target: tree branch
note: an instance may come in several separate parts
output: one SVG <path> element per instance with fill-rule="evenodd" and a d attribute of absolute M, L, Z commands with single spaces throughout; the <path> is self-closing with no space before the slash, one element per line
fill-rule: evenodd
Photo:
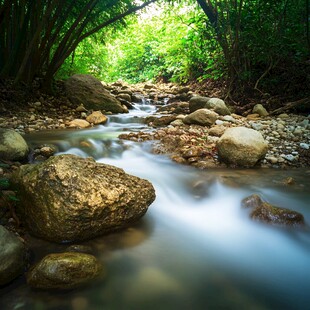
<path fill-rule="evenodd" d="M 305 104 L 308 103 L 309 105 L 310 101 L 310 98 L 308 97 L 303 99 L 302 99 L 292 102 L 287 103 L 282 107 L 275 110 L 270 113 L 270 115 L 278 114 L 291 109 L 299 105 Z"/>

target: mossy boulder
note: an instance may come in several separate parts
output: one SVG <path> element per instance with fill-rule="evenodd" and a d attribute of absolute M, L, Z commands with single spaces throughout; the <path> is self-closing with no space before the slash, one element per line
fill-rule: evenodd
<path fill-rule="evenodd" d="M 9 129 L 1 129 L 0 127 L 0 158 L 6 160 L 12 161 L 19 160 L 23 160 L 27 158 L 29 152 L 29 148 L 26 142 L 22 136 L 17 132 L 13 130 Z"/>
<path fill-rule="evenodd" d="M 48 240 L 58 242 L 86 240 L 110 232 L 124 228 L 134 223 L 145 214 L 149 206 L 155 200 L 155 191 L 151 183 L 146 180 L 125 173 L 122 169 L 109 165 L 97 163 L 91 158 L 83 158 L 73 155 L 65 155 L 53 156 L 44 162 L 36 165 L 24 165 L 12 175 L 11 183 L 17 190 L 22 207 L 25 222 L 30 232 L 36 236 Z"/>
<path fill-rule="evenodd" d="M 19 238 L 2 226 L 0 224 L 0 286 L 6 284 L 10 282 L 23 273 L 26 264 L 26 249 L 23 242 Z"/>
<path fill-rule="evenodd" d="M 99 80 L 94 77 L 90 75 L 84 74 L 77 74 L 70 77 L 65 83 L 66 94 L 72 103 L 78 105 L 83 104 L 86 109 L 103 110 L 107 112 L 118 113 L 124 113 L 128 112 L 128 109 L 122 105 L 120 101 L 113 96 L 107 91 Z"/>
<path fill-rule="evenodd" d="M 252 210 L 249 216 L 254 220 L 265 223 L 274 225 L 283 226 L 301 226 L 305 225 L 304 219 L 303 215 L 298 212 L 288 209 L 284 208 L 280 208 L 272 205 L 262 200 L 260 196 L 256 194 L 247 197 L 243 199 L 241 205 L 245 208 L 251 208 Z"/>
<path fill-rule="evenodd" d="M 39 289 L 72 289 L 77 288 L 91 282 L 101 274 L 103 269 L 99 261 L 92 255 L 83 253 L 71 252 L 66 252 L 64 253 L 50 254 L 44 257 L 44 258 L 31 268 L 27 275 L 27 282 L 31 287 Z"/>

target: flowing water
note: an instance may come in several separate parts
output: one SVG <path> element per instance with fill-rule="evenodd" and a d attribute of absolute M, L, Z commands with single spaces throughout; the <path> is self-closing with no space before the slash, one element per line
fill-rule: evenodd
<path fill-rule="evenodd" d="M 151 154 L 151 144 L 117 140 L 119 133 L 150 129 L 142 121 L 143 117 L 154 111 L 155 107 L 148 104 L 136 106 L 135 110 L 126 115 L 111 116 L 107 125 L 85 130 L 34 134 L 26 137 L 33 146 L 48 143 L 55 145 L 60 153 L 70 153 L 82 156 L 92 156 L 99 162 L 111 164 L 122 168 L 127 172 L 149 180 L 155 186 L 157 198 L 141 221 L 137 225 L 126 230 L 83 243 L 89 246 L 106 267 L 106 275 L 91 285 L 83 289 L 66 292 L 45 292 L 33 290 L 26 286 L 23 278 L 0 290 L 0 309 L 72 309 L 76 310 L 93 309 L 170 309 L 310 309 L 310 230 L 274 227 L 251 221 L 247 210 L 240 208 L 240 201 L 247 196 L 257 192 L 270 203 L 300 212 L 304 215 L 306 223 L 310 225 L 310 170 L 279 170 L 255 169 L 233 170 L 229 169 L 201 171 L 191 167 L 181 166 L 170 161 L 167 157 Z M 55 245 L 31 237 L 29 241 L 34 251 L 34 261 L 48 253 L 64 251 L 67 245 Z M 283 179 L 292 176 L 296 182 L 292 185 L 285 185 Z"/>

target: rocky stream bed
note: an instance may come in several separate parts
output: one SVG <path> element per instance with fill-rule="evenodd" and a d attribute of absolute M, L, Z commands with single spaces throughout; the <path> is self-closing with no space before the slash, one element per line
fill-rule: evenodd
<path fill-rule="evenodd" d="M 125 174 L 123 170 L 88 159 L 81 159 L 71 155 L 52 156 L 58 151 L 54 145 L 44 143 L 31 150 L 22 137 L 37 132 L 64 130 L 73 131 L 108 124 L 110 116 L 116 113 L 127 113 L 135 104 L 146 101 L 155 107 L 155 113 L 146 117 L 144 121 L 149 127 L 138 132 L 123 133 L 118 138 L 137 142 L 152 141 L 152 154 L 166 154 L 176 163 L 195 167 L 201 170 L 209 169 L 238 168 L 280 169 L 303 168 L 307 174 L 310 168 L 310 115 L 282 114 L 271 116 L 262 104 L 258 104 L 246 115 L 239 115 L 222 100 L 204 92 L 192 90 L 188 87 L 180 87 L 172 84 L 160 85 L 149 84 L 131 85 L 121 82 L 110 84 L 102 83 L 89 76 L 76 76 L 66 84 L 66 96 L 57 98 L 42 94 L 19 109 L 10 109 L 7 104 L 2 106 L 0 117 L 0 164 L 1 194 L 0 224 L 15 232 L 15 237 L 0 225 L 0 235 L 14 247 L 15 265 L 1 265 L 0 273 L 7 275 L 0 278 L 0 285 L 6 284 L 23 272 L 29 259 L 25 246 L 25 231 L 45 240 L 56 242 L 79 242 L 130 226 L 146 213 L 148 207 L 155 199 L 155 191 L 151 183 L 143 179 Z M 31 287 L 47 289 L 72 289 L 92 280 L 102 273 L 101 265 L 91 253 L 69 249 L 62 255 L 51 254 L 30 269 L 27 275 L 27 282 Z M 250 195 L 242 201 L 243 207 L 251 209 L 250 218 L 274 225 L 294 227 L 308 227 L 303 215 L 298 212 L 272 205 L 256 195 Z M 84 94 L 76 85 L 86 82 L 89 88 Z M 14 209 L 19 200 L 25 209 L 20 213 Z M 296 183 L 292 177 L 282 180 L 288 186 Z M 50 273 L 59 267 L 59 273 Z M 23 165 L 29 162 L 39 165 Z M 82 147 L 88 147 L 86 141 Z M 9 274 L 2 270 L 11 270 Z M 101 89 L 96 91 L 93 87 Z M 14 189 L 18 194 L 16 198 Z"/>

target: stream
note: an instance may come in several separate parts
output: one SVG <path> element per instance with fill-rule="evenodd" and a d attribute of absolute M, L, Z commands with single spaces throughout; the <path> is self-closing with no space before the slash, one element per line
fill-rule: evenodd
<path fill-rule="evenodd" d="M 232 169 L 200 170 L 174 163 L 167 156 L 151 154 L 151 142 L 139 143 L 117 139 L 120 133 L 152 130 L 143 123 L 143 118 L 156 110 L 155 105 L 145 102 L 138 105 L 128 114 L 110 116 L 107 124 L 84 130 L 72 130 L 34 133 L 26 137 L 28 143 L 33 146 L 47 143 L 55 145 L 60 153 L 70 153 L 85 157 L 92 156 L 98 161 L 123 168 L 126 172 L 149 180 L 155 187 L 156 199 L 140 222 L 135 226 L 121 232 L 111 234 L 82 243 L 92 248 L 95 255 L 105 265 L 106 275 L 88 287 L 66 292 L 47 292 L 29 289 L 23 278 L 0 290 L 0 309 L 71 309 L 75 310 L 124 309 L 128 310 L 223 309 L 310 309 L 310 228 L 303 229 L 275 227 L 252 221 L 248 211 L 240 207 L 240 200 L 256 192 L 275 206 L 292 209 L 303 214 L 306 222 L 310 226 L 310 170 Z M 34 261 L 49 253 L 64 251 L 68 245 L 52 244 L 29 236 L 29 242 L 34 254 Z M 291 176 L 295 181 L 294 185 L 284 185 L 283 180 Z"/>

